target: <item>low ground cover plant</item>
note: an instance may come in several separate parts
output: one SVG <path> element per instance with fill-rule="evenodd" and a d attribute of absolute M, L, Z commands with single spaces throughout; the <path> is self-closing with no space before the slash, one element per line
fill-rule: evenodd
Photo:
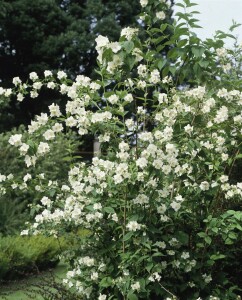
<path fill-rule="evenodd" d="M 57 236 L 66 231 L 81 227 L 90 231 L 85 241 L 75 251 L 71 250 L 66 257 L 72 266 L 63 283 L 84 299 L 112 300 L 163 299 L 211 300 L 224 299 L 240 299 L 241 287 L 239 280 L 241 273 L 242 215 L 241 206 L 242 184 L 235 175 L 234 169 L 241 160 L 242 104 L 241 77 L 241 46 L 234 50 L 224 49 L 223 38 L 229 36 L 219 31 L 214 40 L 201 41 L 192 31 L 197 21 L 188 10 L 195 5 L 188 0 L 179 4 L 186 12 L 177 14 L 180 20 L 172 25 L 163 22 L 170 1 L 140 0 L 142 11 L 140 21 L 146 26 L 147 39 L 141 41 L 136 28 L 123 28 L 119 42 L 112 42 L 102 35 L 96 38 L 100 79 L 94 81 L 80 74 L 73 80 L 69 79 L 64 71 L 59 71 L 56 75 L 47 69 L 42 80 L 36 72 L 31 72 L 29 82 L 23 83 L 18 77 L 13 80 L 15 87 L 11 91 L 21 102 L 27 93 L 36 98 L 42 86 L 58 90 L 69 98 L 64 110 L 54 103 L 49 106 L 49 113 L 39 115 L 29 124 L 27 138 L 20 134 L 11 135 L 9 143 L 17 148 L 28 167 L 38 165 L 38 161 L 50 152 L 50 144 L 66 128 L 75 130 L 81 136 L 90 135 L 97 136 L 101 145 L 101 154 L 90 162 L 70 163 L 67 183 L 53 182 L 50 186 L 39 177 L 40 195 L 39 203 L 35 208 L 35 222 L 25 229 L 21 234 L 34 234 L 45 233 Z M 2 193 L 7 193 L 13 178 L 2 177 Z M 172 47 L 165 58 L 162 51 L 168 45 Z M 23 190 L 28 188 L 35 178 L 29 178 Z M 169 28 L 169 34 L 164 34 L 165 28 Z"/>

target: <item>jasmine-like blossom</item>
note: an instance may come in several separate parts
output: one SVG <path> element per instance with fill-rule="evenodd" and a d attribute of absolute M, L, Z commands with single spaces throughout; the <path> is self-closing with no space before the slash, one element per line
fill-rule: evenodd
<path fill-rule="evenodd" d="M 36 72 L 32 72 L 29 74 L 29 78 L 33 81 L 40 79 L 39 78 Z"/>
<path fill-rule="evenodd" d="M 166 17 L 165 13 L 162 11 L 158 11 L 160 12 L 156 12 L 156 15 L 157 19 L 162 20 L 164 20 Z"/>
<path fill-rule="evenodd" d="M 131 284 L 131 289 L 135 291 L 139 291 L 141 287 L 139 282 L 138 281 L 133 284 Z"/>
<path fill-rule="evenodd" d="M 15 146 L 21 146 L 22 144 L 22 134 L 16 134 L 14 135 L 13 135 L 10 137 L 8 142 L 12 145 Z"/>
<path fill-rule="evenodd" d="M 148 3 L 148 0 L 140 0 L 140 3 L 142 7 L 146 7 Z"/>
<path fill-rule="evenodd" d="M 63 71 L 58 71 L 57 74 L 57 78 L 60 80 L 67 78 L 67 74 Z"/>
<path fill-rule="evenodd" d="M 121 37 L 124 36 L 127 40 L 131 40 L 135 34 L 136 35 L 138 33 L 138 29 L 136 28 L 126 27 L 127 28 L 123 28 L 121 31 Z"/>
<path fill-rule="evenodd" d="M 136 221 L 130 221 L 126 226 L 129 231 L 134 231 L 134 232 L 141 229 L 141 224 L 140 224 Z"/>

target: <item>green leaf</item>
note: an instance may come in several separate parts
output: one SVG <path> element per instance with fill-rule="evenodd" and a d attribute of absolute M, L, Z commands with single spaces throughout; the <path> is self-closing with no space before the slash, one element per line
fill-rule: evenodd
<path fill-rule="evenodd" d="M 210 245 L 212 241 L 212 239 L 208 236 L 207 235 L 204 239 L 207 244 Z"/>
<path fill-rule="evenodd" d="M 175 74 L 177 69 L 176 66 L 170 66 L 169 70 L 174 77 Z"/>
<path fill-rule="evenodd" d="M 184 7 L 186 6 L 181 3 L 176 3 L 175 5 L 179 7 L 186 8 Z"/>
<path fill-rule="evenodd" d="M 186 45 L 188 41 L 187 39 L 182 39 L 184 40 L 180 40 L 177 45 L 178 48 L 180 48 Z"/>
<path fill-rule="evenodd" d="M 239 236 L 235 233 L 234 232 L 230 232 L 228 235 L 229 238 L 232 239 L 237 239 L 238 237 Z"/>
<path fill-rule="evenodd" d="M 111 207 L 105 207 L 104 210 L 105 212 L 110 213 L 115 213 L 114 209 Z"/>
<path fill-rule="evenodd" d="M 162 32 L 167 28 L 168 24 L 166 22 L 164 25 L 163 23 L 160 27 L 160 31 Z"/>
<path fill-rule="evenodd" d="M 128 299 L 131 300 L 138 300 L 138 297 L 134 294 L 131 292 L 129 292 L 128 295 Z"/>
<path fill-rule="evenodd" d="M 200 60 L 202 61 L 199 61 L 199 65 L 203 68 L 207 68 L 209 64 L 209 61 L 204 60 Z"/>
<path fill-rule="evenodd" d="M 161 60 L 158 62 L 158 67 L 160 71 L 165 65 L 166 63 L 166 60 Z"/>
<path fill-rule="evenodd" d="M 146 266 L 146 270 L 149 272 L 150 272 L 154 265 L 154 264 L 155 263 L 151 262 Z"/>
<path fill-rule="evenodd" d="M 123 241 L 127 241 L 128 240 L 133 236 L 133 232 L 129 232 L 126 234 L 125 235 L 123 238 Z"/>
<path fill-rule="evenodd" d="M 200 47 L 192 47 L 192 52 L 196 58 L 202 57 L 203 53 L 204 53 L 205 49 Z"/>
<path fill-rule="evenodd" d="M 100 284 L 101 287 L 110 287 L 112 285 L 112 281 L 113 281 L 111 277 L 104 277 L 99 284 Z"/>
<path fill-rule="evenodd" d="M 232 245 L 234 242 L 230 239 L 228 237 L 225 241 L 225 244 L 228 245 Z"/>
<path fill-rule="evenodd" d="M 183 245 L 187 245 L 189 241 L 189 235 L 187 233 L 180 231 L 178 231 L 176 235 L 176 237 Z"/>
<path fill-rule="evenodd" d="M 213 254 L 215 255 L 211 255 L 210 259 L 213 260 L 217 260 L 225 258 L 226 256 L 222 254 Z"/>
<path fill-rule="evenodd" d="M 131 51 L 132 51 L 134 47 L 134 43 L 131 41 L 125 41 L 123 44 L 123 46 L 127 53 L 131 53 Z"/>

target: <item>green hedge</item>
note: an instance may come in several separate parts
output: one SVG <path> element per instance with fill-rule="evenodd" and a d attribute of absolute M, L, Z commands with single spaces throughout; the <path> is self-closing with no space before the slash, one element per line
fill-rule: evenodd
<path fill-rule="evenodd" d="M 46 268 L 55 266 L 58 261 L 58 256 L 61 252 L 67 248 L 67 243 L 64 238 L 57 239 L 53 237 L 47 237 L 40 235 L 36 236 L 16 236 L 0 237 L 0 280 L 6 280 L 16 278 L 22 276 L 31 272 L 36 273 Z"/>

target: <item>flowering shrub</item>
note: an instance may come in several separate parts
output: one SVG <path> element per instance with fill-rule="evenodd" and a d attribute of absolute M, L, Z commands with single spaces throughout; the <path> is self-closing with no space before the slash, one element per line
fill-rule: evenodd
<path fill-rule="evenodd" d="M 144 11 L 141 15 L 141 22 L 147 25 L 147 38 L 143 43 L 138 36 L 138 29 L 126 28 L 122 30 L 119 42 L 110 42 L 106 37 L 100 36 L 96 38 L 100 79 L 95 81 L 80 74 L 72 82 L 63 71 L 58 71 L 57 78 L 48 70 L 41 80 L 36 73 L 30 73 L 30 82 L 23 84 L 19 78 L 14 79 L 15 87 L 12 91 L 21 102 L 27 92 L 35 99 L 42 86 L 58 90 L 69 98 L 64 111 L 54 103 L 49 107 L 49 114 L 40 114 L 28 127 L 31 143 L 18 134 L 11 136 L 9 143 L 18 148 L 27 166 L 38 165 L 38 159 L 46 155 L 50 150 L 49 144 L 66 128 L 75 129 L 80 136 L 88 134 L 97 135 L 101 145 L 101 154 L 89 163 L 70 164 L 67 184 L 61 185 L 55 184 L 55 193 L 50 195 L 50 186 L 42 184 L 40 203 L 34 223 L 22 234 L 45 232 L 56 235 L 65 229 L 85 228 L 90 231 L 85 243 L 80 245 L 79 249 L 68 254 L 73 267 L 67 274 L 64 284 L 73 289 L 85 299 L 123 299 L 127 300 L 146 299 L 238 299 L 241 292 L 238 280 L 241 270 L 240 264 L 242 228 L 242 213 L 241 208 L 242 184 L 233 174 L 233 170 L 240 159 L 242 126 L 241 107 L 242 103 L 240 57 L 237 51 L 223 49 L 223 39 L 202 42 L 189 30 L 197 25 L 188 13 L 178 15 L 182 22 L 169 25 L 163 22 L 169 3 L 165 1 L 141 0 Z M 2 175 L 2 191 L 7 192 L 8 178 Z M 172 45 L 165 58 L 162 51 L 166 45 Z M 188 0 L 184 0 L 183 8 L 194 6 Z M 167 26 L 170 31 L 170 37 L 162 35 Z M 233 68 L 225 67 L 229 62 Z"/>

